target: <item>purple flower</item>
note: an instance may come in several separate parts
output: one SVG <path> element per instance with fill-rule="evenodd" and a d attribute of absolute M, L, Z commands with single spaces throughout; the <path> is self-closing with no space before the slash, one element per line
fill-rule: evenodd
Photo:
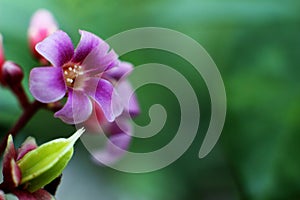
<path fill-rule="evenodd" d="M 41 42 L 37 44 L 36 49 L 40 54 L 52 64 L 52 66 L 38 67 L 31 70 L 30 77 L 30 90 L 33 96 L 39 101 L 45 103 L 51 103 L 61 100 L 67 94 L 68 98 L 66 103 L 63 108 L 55 113 L 55 117 L 62 119 L 65 123 L 72 124 L 80 123 L 88 119 L 92 112 L 92 106 L 91 99 L 97 103 L 101 108 L 106 119 L 111 122 L 122 112 L 122 108 L 119 104 L 117 95 L 111 82 L 101 76 L 105 71 L 117 66 L 119 62 L 117 55 L 113 50 L 109 50 L 109 45 L 101 39 L 90 32 L 84 31 L 80 31 L 81 37 L 80 41 L 75 50 L 69 36 L 64 31 L 57 31 Z"/>
<path fill-rule="evenodd" d="M 103 76 L 115 82 L 115 86 L 116 90 L 121 98 L 121 103 L 124 109 L 121 115 L 116 118 L 114 122 L 108 122 L 105 118 L 101 109 L 97 104 L 94 104 L 93 112 L 91 116 L 84 124 L 84 125 L 89 133 L 105 134 L 109 137 L 105 147 L 97 150 L 93 152 L 93 160 L 100 165 L 104 164 L 105 165 L 113 164 L 122 158 L 126 153 L 126 151 L 129 147 L 133 133 L 133 129 L 130 121 L 130 117 L 136 117 L 140 112 L 140 110 L 136 96 L 133 92 L 131 85 L 126 79 L 128 75 L 129 75 L 133 68 L 131 64 L 126 62 L 121 62 L 118 67 L 112 69 L 105 72 Z"/>

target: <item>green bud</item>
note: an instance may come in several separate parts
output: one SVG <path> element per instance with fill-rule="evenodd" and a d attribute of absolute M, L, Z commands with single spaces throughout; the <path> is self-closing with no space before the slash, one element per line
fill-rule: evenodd
<path fill-rule="evenodd" d="M 67 165 L 71 158 L 73 154 L 73 147 L 75 143 L 85 130 L 82 128 L 75 133 L 70 137 L 66 139 L 62 138 L 50 141 L 29 152 L 21 159 L 17 163 L 21 170 L 22 174 L 21 184 L 25 186 L 28 191 L 32 192 L 36 191 L 41 188 L 48 184 L 61 174 L 63 170 Z"/>

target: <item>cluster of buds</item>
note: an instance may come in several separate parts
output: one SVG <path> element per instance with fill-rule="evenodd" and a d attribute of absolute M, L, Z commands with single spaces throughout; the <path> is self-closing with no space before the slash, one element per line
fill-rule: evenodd
<path fill-rule="evenodd" d="M 19 200 L 53 200 L 56 188 L 58 184 L 53 185 L 53 182 L 56 183 L 56 179 L 59 179 L 62 172 L 71 158 L 73 153 L 73 147 L 75 143 L 85 130 L 81 129 L 67 139 L 62 138 L 51 141 L 38 147 L 34 138 L 28 137 L 18 150 L 16 151 L 11 134 L 8 138 L 6 147 L 3 158 L 3 181 L 0 186 L 0 200 L 5 199 L 5 194 L 9 193 L 17 196 Z"/>

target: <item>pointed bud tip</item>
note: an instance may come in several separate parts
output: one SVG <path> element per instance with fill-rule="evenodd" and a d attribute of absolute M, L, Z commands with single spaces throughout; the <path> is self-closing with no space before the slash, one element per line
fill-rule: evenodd
<path fill-rule="evenodd" d="M 11 134 L 10 133 L 7 139 L 6 151 L 9 147 L 11 146 L 9 145 L 13 145 L 13 138 Z"/>
<path fill-rule="evenodd" d="M 72 141 L 74 143 L 78 140 L 85 131 L 85 128 L 83 127 L 81 128 L 74 133 L 73 135 L 68 138 L 68 140 Z"/>

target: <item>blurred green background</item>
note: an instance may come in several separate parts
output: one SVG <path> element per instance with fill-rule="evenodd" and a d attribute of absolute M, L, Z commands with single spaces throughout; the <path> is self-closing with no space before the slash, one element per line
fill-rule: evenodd
<path fill-rule="evenodd" d="M 300 1 L 296 0 L 155 0 L 148 1 L 134 0 L 91 0 L 87 1 L 75 0 L 48 0 L 42 1 L 0 0 L 0 31 L 3 35 L 6 57 L 24 66 L 26 77 L 23 84 L 27 87 L 29 70 L 38 64 L 30 57 L 27 42 L 27 29 L 30 17 L 38 8 L 46 8 L 53 12 L 62 29 L 68 33 L 76 44 L 79 38 L 78 29 L 88 30 L 105 39 L 120 32 L 137 27 L 153 26 L 169 28 L 179 31 L 191 37 L 200 43 L 212 57 L 221 72 L 226 89 L 228 101 L 227 119 L 221 138 L 211 153 L 203 159 L 198 159 L 197 155 L 208 126 L 210 115 L 210 101 L 207 89 L 201 77 L 196 75 L 190 65 L 183 59 L 173 54 L 157 50 L 141 50 L 126 54 L 121 58 L 137 65 L 152 62 L 162 63 L 172 66 L 188 79 L 197 93 L 201 110 L 201 119 L 199 132 L 193 144 L 183 156 L 171 165 L 158 171 L 144 174 L 127 174 L 108 168 L 99 167 L 93 164 L 88 153 L 80 142 L 76 146 L 76 153 L 64 173 L 63 180 L 57 194 L 58 199 L 66 200 L 73 199 L 151 200 L 170 199 L 174 200 L 189 199 L 209 200 L 238 199 L 270 200 L 277 199 L 300 199 L 300 126 L 299 119 L 300 113 L 299 70 L 300 36 Z M 149 139 L 134 139 L 130 150 L 137 152 L 146 152 L 160 148 L 169 142 L 176 132 L 180 118 L 179 105 L 173 94 L 166 88 L 156 85 L 147 85 L 137 91 L 143 113 L 136 121 L 140 126 L 149 123 L 148 110 L 151 105 L 158 103 L 164 105 L 168 113 L 167 123 L 160 133 Z M 52 117 L 52 112 L 40 111 L 25 128 L 17 138 L 18 144 L 28 135 L 34 135 L 39 143 L 58 137 L 70 135 L 75 129 Z M 1 135 L 5 134 L 17 119 L 21 112 L 14 97 L 5 88 L 0 88 L 0 127 Z"/>

